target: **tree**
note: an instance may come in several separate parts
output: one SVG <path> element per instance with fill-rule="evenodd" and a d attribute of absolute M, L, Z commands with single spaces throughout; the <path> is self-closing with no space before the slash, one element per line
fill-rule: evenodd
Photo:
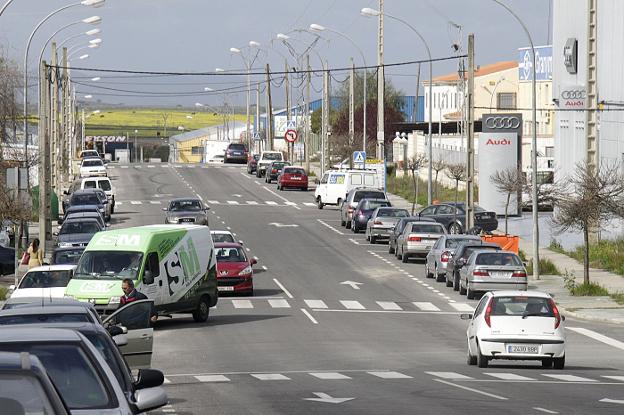
<path fill-rule="evenodd" d="M 445 172 L 448 178 L 455 181 L 455 207 L 458 202 L 458 191 L 459 181 L 466 181 L 466 169 L 465 165 L 461 164 L 447 164 Z M 456 216 L 457 209 L 454 209 L 454 219 L 456 219 L 455 214 Z"/>
<path fill-rule="evenodd" d="M 589 240 L 589 234 L 592 229 L 600 229 L 604 222 L 617 217 L 624 218 L 624 177 L 615 164 L 602 164 L 597 168 L 590 166 L 586 163 L 579 163 L 571 177 L 566 180 L 560 187 L 555 212 L 553 216 L 553 222 L 560 232 L 571 230 L 578 230 L 583 233 L 584 245 L 584 254 L 583 258 L 584 268 L 584 284 L 589 284 L 589 255 L 590 251 Z"/>
<path fill-rule="evenodd" d="M 407 166 L 411 173 L 413 181 L 414 192 L 415 196 L 412 205 L 411 214 L 414 215 L 415 207 L 419 194 L 419 178 L 417 177 L 417 173 L 421 167 L 422 167 L 426 164 L 427 160 L 426 156 L 423 154 L 417 154 L 409 159 Z"/>
<path fill-rule="evenodd" d="M 438 158 L 432 162 L 432 168 L 435 172 L 435 182 L 434 180 L 435 186 L 434 190 L 435 194 L 435 198 L 437 199 L 438 195 L 438 186 L 439 184 L 438 179 L 439 173 L 445 169 L 447 165 L 445 164 L 447 163 L 440 158 Z"/>
<path fill-rule="evenodd" d="M 519 172 L 517 167 L 513 167 L 497 171 L 492 175 L 490 176 L 490 180 L 499 191 L 506 194 L 505 213 L 505 236 L 508 232 L 508 209 L 511 197 L 512 194 L 517 194 L 523 190 L 526 184 L 525 176 L 520 172 Z"/>

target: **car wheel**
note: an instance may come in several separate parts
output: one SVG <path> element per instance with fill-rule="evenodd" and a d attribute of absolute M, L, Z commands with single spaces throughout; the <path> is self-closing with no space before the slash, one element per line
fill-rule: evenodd
<path fill-rule="evenodd" d="M 467 299 L 471 299 L 471 300 L 475 298 L 475 291 L 471 290 L 471 289 L 468 282 L 466 285 L 466 295 Z"/>
<path fill-rule="evenodd" d="M 476 362 L 478 367 L 481 368 L 487 368 L 488 366 L 489 358 L 485 356 L 481 353 L 479 346 L 477 342 L 477 354 L 476 358 L 477 362 Z"/>
<path fill-rule="evenodd" d="M 460 282 L 458 273 L 454 272 L 452 273 L 453 279 L 452 283 L 453 289 L 453 291 L 459 291 L 460 287 Z"/>
<path fill-rule="evenodd" d="M 399 250 L 399 248 L 397 245 L 396 251 L 396 255 L 395 255 L 398 260 L 401 260 L 402 259 L 402 255 Z"/>
<path fill-rule="evenodd" d="M 551 368 L 553 365 L 553 359 L 549 358 L 545 359 L 542 359 L 541 364 L 542 364 L 542 368 Z"/>
<path fill-rule="evenodd" d="M 377 238 L 375 236 L 371 235 L 369 238 L 371 244 L 376 244 L 377 242 Z"/>
<path fill-rule="evenodd" d="M 453 223 L 449 226 L 449 230 L 448 228 L 450 234 L 459 234 L 463 233 L 462 231 L 462 227 L 457 223 Z"/>
<path fill-rule="evenodd" d="M 280 191 L 282 191 L 282 189 L 280 185 L 278 183 L 277 188 L 277 190 Z"/>
<path fill-rule="evenodd" d="M 436 282 L 444 282 L 445 280 L 444 276 L 441 276 L 439 273 L 438 269 L 437 264 L 436 264 L 434 272 L 435 272 L 435 276 Z"/>
<path fill-rule="evenodd" d="M 260 172 L 259 170 L 256 170 L 256 174 L 255 172 L 256 178 L 260 178 L 261 177 Z"/>
<path fill-rule="evenodd" d="M 403 263 L 408 263 L 409 259 L 408 253 L 407 255 L 404 251 L 401 259 Z"/>
<path fill-rule="evenodd" d="M 341 226 L 344 227 L 346 226 L 346 221 L 345 221 L 341 219 Z"/>
<path fill-rule="evenodd" d="M 472 355 L 471 355 L 469 346 L 468 348 L 467 346 L 467 364 L 471 366 L 476 365 L 477 363 L 477 357 Z"/>
<path fill-rule="evenodd" d="M 318 209 L 322 210 L 324 206 L 323 202 L 322 204 L 322 200 L 319 196 L 317 199 L 317 205 Z"/>
<path fill-rule="evenodd" d="M 446 287 L 453 287 L 453 282 L 450 278 L 449 280 L 448 274 L 445 274 L 445 283 Z"/>
<path fill-rule="evenodd" d="M 350 221 L 346 221 L 345 227 L 346 229 L 350 229 L 351 227 L 351 223 Z"/>
<path fill-rule="evenodd" d="M 389 254 L 394 254 L 395 252 L 395 250 L 389 241 L 389 251 L 388 249 Z"/>
<path fill-rule="evenodd" d="M 203 296 L 198 303 L 197 308 L 193 311 L 192 315 L 195 322 L 204 322 L 208 319 L 209 315 L 209 307 L 208 298 L 205 296 Z"/>
<path fill-rule="evenodd" d="M 307 192 L 308 190 L 308 188 L 307 187 L 302 187 L 301 189 L 303 192 Z"/>
<path fill-rule="evenodd" d="M 428 265 L 426 265 L 425 270 L 425 274 L 426 278 L 432 278 L 433 276 L 433 275 L 430 271 L 428 267 Z"/>
<path fill-rule="evenodd" d="M 459 294 L 462 295 L 466 295 L 467 291 L 465 287 L 464 288 L 460 282 Z"/>
<path fill-rule="evenodd" d="M 359 233 L 359 230 L 354 222 L 351 223 L 351 228 L 352 232 L 356 234 Z"/>
<path fill-rule="evenodd" d="M 565 354 L 563 357 L 559 358 L 554 358 L 553 361 L 554 369 L 560 370 L 564 369 L 565 363 Z"/>

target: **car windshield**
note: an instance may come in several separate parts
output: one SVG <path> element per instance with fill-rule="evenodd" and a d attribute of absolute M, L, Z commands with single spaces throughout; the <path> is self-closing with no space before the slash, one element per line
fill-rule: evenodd
<path fill-rule="evenodd" d="M 128 381 L 126 376 L 124 376 L 123 368 L 121 367 L 118 359 L 116 358 L 115 353 L 111 348 L 115 346 L 110 341 L 110 339 L 106 339 L 107 334 L 103 333 L 90 332 L 85 334 L 85 336 L 100 353 L 111 369 L 119 383 L 126 389 L 128 385 Z"/>
<path fill-rule="evenodd" d="M 246 257 L 242 249 L 235 247 L 224 247 L 222 248 L 217 248 L 216 254 L 217 262 L 246 262 Z"/>
<path fill-rule="evenodd" d="M 445 247 L 453 249 L 464 243 L 468 240 L 470 240 L 471 239 L 463 238 L 449 238 L 447 239 L 446 240 Z M 475 240 L 477 239 L 472 239 Z"/>
<path fill-rule="evenodd" d="M 491 246 L 474 246 L 470 247 L 467 247 L 461 257 L 465 259 L 467 259 L 474 252 L 478 250 L 500 250 L 500 248 Z"/>
<path fill-rule="evenodd" d="M 17 343 L 0 343 L 0 351 L 25 352 L 36 355 L 43 364 L 56 387 L 67 405 L 71 410 L 90 409 L 99 409 L 111 407 L 111 399 L 108 394 L 106 386 L 89 359 L 78 344 L 54 344 L 50 343 L 44 344 L 19 342 Z"/>
<path fill-rule="evenodd" d="M 222 243 L 235 242 L 235 241 L 232 234 L 226 233 L 212 233 L 211 235 L 214 243 Z"/>
<path fill-rule="evenodd" d="M 103 166 L 103 162 L 101 160 L 97 159 L 87 159 L 89 160 L 84 160 L 82 164 L 83 167 L 98 167 Z"/>
<path fill-rule="evenodd" d="M 411 228 L 411 232 L 414 233 L 425 233 L 442 234 L 444 233 L 444 229 L 441 225 L 433 224 L 418 223 L 414 223 Z"/>
<path fill-rule="evenodd" d="M 354 202 L 358 202 L 362 200 L 363 199 L 386 199 L 386 195 L 382 192 L 376 191 L 359 191 L 355 193 L 353 200 Z"/>
<path fill-rule="evenodd" d="M 55 413 L 44 389 L 36 377 L 29 374 L 22 373 L 18 374 L 10 373 L 2 373 L 0 376 L 0 408 L 8 414 L 51 414 Z"/>
<path fill-rule="evenodd" d="M 282 158 L 282 157 L 281 153 L 266 153 L 262 155 L 263 160 L 281 160 Z"/>
<path fill-rule="evenodd" d="M 496 316 L 521 316 L 525 317 L 529 316 L 548 317 L 554 317 L 554 312 L 549 298 L 524 296 L 502 296 L 492 298 L 492 310 L 491 315 Z"/>
<path fill-rule="evenodd" d="M 483 253 L 479 254 L 475 260 L 475 264 L 478 265 L 503 266 L 521 266 L 522 264 L 519 258 L 515 254 L 502 252 L 494 252 L 490 253 Z"/>
<path fill-rule="evenodd" d="M 373 210 L 379 207 L 383 207 L 390 206 L 389 202 L 387 201 L 383 201 L 371 200 L 369 201 L 365 201 L 362 205 L 362 209 L 365 210 Z"/>
<path fill-rule="evenodd" d="M 73 194 L 71 200 L 71 205 L 96 205 L 100 204 L 100 200 L 96 193 L 84 193 L 82 194 Z"/>
<path fill-rule="evenodd" d="M 139 252 L 113 251 L 86 251 L 81 257 L 73 278 L 80 278 L 84 279 L 97 278 L 120 279 L 129 278 L 134 280 L 138 278 L 139 272 L 142 262 L 143 254 Z"/>
<path fill-rule="evenodd" d="M 93 157 L 99 157 L 99 153 L 97 151 L 93 150 L 89 151 L 83 151 L 81 156 L 82 158 Z"/>
<path fill-rule="evenodd" d="M 93 234 L 98 232 L 101 230 L 97 223 L 92 221 L 87 222 L 83 221 L 73 221 L 69 222 L 64 222 L 59 233 L 60 235 L 71 234 Z"/>
<path fill-rule="evenodd" d="M 409 216 L 409 214 L 407 210 L 401 209 L 380 209 L 378 212 L 378 217 L 391 217 L 395 218 L 400 217 L 405 217 Z"/>
<path fill-rule="evenodd" d="M 81 249 L 57 251 L 53 253 L 52 260 L 53 264 L 77 264 L 80 257 L 85 249 Z"/>
<path fill-rule="evenodd" d="M 30 314 L 8 315 L 0 315 L 0 325 L 38 324 L 45 323 L 90 323 L 94 320 L 86 313 L 43 313 L 41 314 Z"/>
<path fill-rule="evenodd" d="M 100 180 L 99 182 L 98 180 L 99 186 L 99 188 L 103 190 L 104 191 L 110 191 L 111 189 L 111 185 L 110 181 L 106 180 Z"/>
<path fill-rule="evenodd" d="M 182 200 L 180 201 L 175 201 L 171 202 L 169 209 L 171 211 L 201 211 L 201 204 L 199 200 Z"/>
<path fill-rule="evenodd" d="M 19 285 L 18 289 L 35 288 L 42 288 L 63 287 L 67 286 L 72 276 L 72 270 L 56 270 L 54 271 L 30 271 L 23 277 Z"/>

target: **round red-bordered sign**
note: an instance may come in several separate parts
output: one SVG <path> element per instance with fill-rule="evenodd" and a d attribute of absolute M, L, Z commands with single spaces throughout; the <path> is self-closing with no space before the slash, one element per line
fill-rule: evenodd
<path fill-rule="evenodd" d="M 285 140 L 289 142 L 289 143 L 293 143 L 297 140 L 298 136 L 298 134 L 296 130 L 295 130 L 290 129 L 286 131 L 284 136 Z"/>

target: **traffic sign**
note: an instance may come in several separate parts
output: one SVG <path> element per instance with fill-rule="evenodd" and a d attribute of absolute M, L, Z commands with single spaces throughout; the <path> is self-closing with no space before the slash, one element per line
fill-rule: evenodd
<path fill-rule="evenodd" d="M 290 130 L 295 130 L 297 128 L 296 124 L 296 120 L 288 120 L 287 123 L 287 129 Z"/>
<path fill-rule="evenodd" d="M 252 139 L 256 141 L 262 140 L 261 139 L 261 137 L 259 132 L 253 132 L 252 135 Z"/>
<path fill-rule="evenodd" d="M 285 134 L 284 136 L 285 140 L 289 142 L 290 143 L 294 143 L 297 139 L 298 135 L 297 131 L 292 129 L 288 129 Z"/>
<path fill-rule="evenodd" d="M 364 151 L 355 151 L 353 154 L 353 162 L 356 163 L 362 163 L 362 164 L 366 162 L 366 152 Z"/>

